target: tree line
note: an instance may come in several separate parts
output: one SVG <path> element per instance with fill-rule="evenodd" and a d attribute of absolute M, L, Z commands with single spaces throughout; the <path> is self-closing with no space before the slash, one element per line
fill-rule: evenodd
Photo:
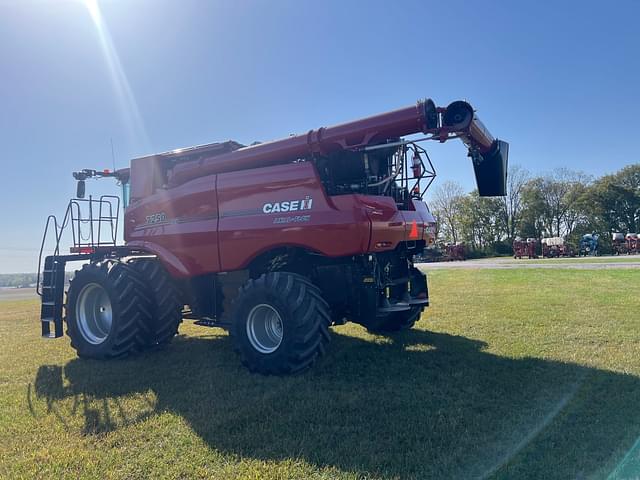
<path fill-rule="evenodd" d="M 35 286 L 37 279 L 37 273 L 12 273 L 10 274 L 0 274 L 0 287 L 24 287 Z M 71 272 L 65 272 L 65 282 L 69 283 L 68 282 L 73 275 Z"/>
<path fill-rule="evenodd" d="M 440 242 L 464 242 L 473 253 L 480 255 L 511 254 L 511 246 L 514 238 L 564 237 L 569 243 L 576 245 L 584 233 L 597 233 L 601 235 L 601 251 L 606 252 L 613 232 L 640 233 L 640 164 L 632 164 L 612 174 L 594 178 L 580 172 L 562 168 L 540 176 L 534 176 L 525 169 L 517 165 L 509 169 L 507 184 L 507 195 L 503 197 L 479 197 L 477 190 L 466 194 L 459 183 L 448 181 L 437 187 L 431 197 L 430 208 L 437 221 L 437 237 Z"/>

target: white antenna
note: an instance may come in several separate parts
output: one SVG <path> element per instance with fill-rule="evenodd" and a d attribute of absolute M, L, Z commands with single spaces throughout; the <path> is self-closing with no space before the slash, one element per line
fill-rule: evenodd
<path fill-rule="evenodd" d="M 115 173 L 116 169 L 116 165 L 115 158 L 113 140 L 111 136 L 110 140 L 112 157 L 113 170 Z"/>

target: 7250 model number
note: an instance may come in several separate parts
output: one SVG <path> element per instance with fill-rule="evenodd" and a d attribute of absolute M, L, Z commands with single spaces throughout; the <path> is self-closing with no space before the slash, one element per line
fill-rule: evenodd
<path fill-rule="evenodd" d="M 167 218 L 165 213 L 163 212 L 158 212 L 160 213 L 155 213 L 151 215 L 146 216 L 146 224 L 147 224 L 151 225 L 165 222 Z"/>

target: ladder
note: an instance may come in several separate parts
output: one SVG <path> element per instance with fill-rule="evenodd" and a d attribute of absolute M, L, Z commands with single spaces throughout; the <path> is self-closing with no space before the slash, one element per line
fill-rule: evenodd
<path fill-rule="evenodd" d="M 65 267 L 68 261 L 92 260 L 100 247 L 115 247 L 116 243 L 120 198 L 115 196 L 104 195 L 97 199 L 70 199 L 61 225 L 54 215 L 49 215 L 45 227 L 38 260 L 38 269 L 36 291 L 41 298 L 41 330 L 43 338 L 58 338 L 63 336 L 63 315 L 65 280 Z M 71 225 L 73 242 L 72 255 L 60 255 L 60 241 L 67 225 Z M 48 233 L 52 226 L 55 236 L 55 247 L 52 255 L 46 256 L 42 268 L 42 258 Z M 88 216 L 83 216 L 81 205 L 88 207 Z"/>

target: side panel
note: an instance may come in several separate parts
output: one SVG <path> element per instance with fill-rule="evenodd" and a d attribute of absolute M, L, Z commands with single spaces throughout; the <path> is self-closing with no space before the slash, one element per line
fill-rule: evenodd
<path fill-rule="evenodd" d="M 424 202 L 417 200 L 411 200 L 411 210 L 397 210 L 394 198 L 381 196 L 360 196 L 359 201 L 366 207 L 372 225 L 371 241 L 369 251 L 374 252 L 381 252 L 395 249 L 400 242 L 407 241 L 407 242 L 425 240 L 425 244 L 429 245 L 435 241 L 435 220 Z"/>
<path fill-rule="evenodd" d="M 281 246 L 300 246 L 333 257 L 367 252 L 370 234 L 370 222 L 354 194 L 330 198 L 326 196 L 314 165 L 309 162 L 291 164 L 218 174 L 218 196 L 220 216 L 219 230 L 221 269 L 227 271 L 243 268 L 256 256 L 265 251 Z"/>
<path fill-rule="evenodd" d="M 184 277 L 220 270 L 218 251 L 218 213 L 216 191 L 216 175 L 210 175 L 187 182 L 181 186 L 166 190 L 159 190 L 154 194 L 130 205 L 125 214 L 125 240 L 129 246 L 138 247 L 158 255 L 173 275 Z"/>
<path fill-rule="evenodd" d="M 436 220 L 428 209 L 426 203 L 422 201 L 413 199 L 411 200 L 413 209 L 402 211 L 405 222 L 406 240 L 410 242 L 416 240 L 425 240 L 425 245 L 429 245 L 435 243 Z"/>

